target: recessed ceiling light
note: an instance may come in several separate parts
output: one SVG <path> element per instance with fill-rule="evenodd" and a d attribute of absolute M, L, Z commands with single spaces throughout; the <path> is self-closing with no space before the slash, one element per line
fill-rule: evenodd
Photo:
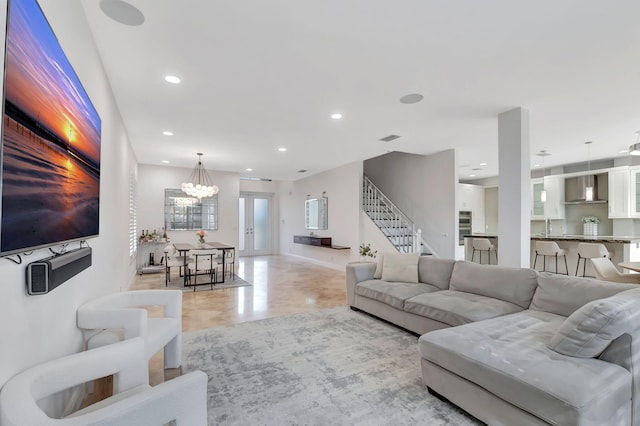
<path fill-rule="evenodd" d="M 484 162 L 479 164 L 481 166 L 485 166 L 489 163 Z"/>
<path fill-rule="evenodd" d="M 534 168 L 539 168 L 540 166 L 540 164 L 536 164 L 535 163 Z"/>
<path fill-rule="evenodd" d="M 288 149 L 284 147 L 280 147 L 279 149 L 278 147 L 278 151 L 282 152 L 286 152 L 287 150 Z"/>
<path fill-rule="evenodd" d="M 331 113 L 331 118 L 337 120 L 342 118 L 343 117 L 342 114 L 338 113 L 333 113 L 332 115 Z"/>
<path fill-rule="evenodd" d="M 179 77 L 171 75 L 167 75 L 164 77 L 165 81 L 166 81 L 173 84 L 177 84 L 181 82 L 181 80 Z"/>
<path fill-rule="evenodd" d="M 253 169 L 251 168 L 246 168 L 245 170 L 249 172 L 253 171 Z"/>
<path fill-rule="evenodd" d="M 409 94 L 405 95 L 400 98 L 400 102 L 404 104 L 412 104 L 417 103 L 423 100 L 424 96 L 420 94 Z"/>
<path fill-rule="evenodd" d="M 173 136 L 174 134 L 173 132 L 169 131 L 163 131 L 163 133 L 162 131 L 163 135 L 168 136 Z"/>
<path fill-rule="evenodd" d="M 167 160 L 161 160 L 162 163 L 167 164 L 170 162 Z"/>
<path fill-rule="evenodd" d="M 300 173 L 305 173 L 308 171 L 305 169 L 301 169 L 296 172 Z"/>
<path fill-rule="evenodd" d="M 474 177 L 477 175 L 474 174 L 470 174 L 469 177 Z"/>
<path fill-rule="evenodd" d="M 629 150 L 627 149 L 622 149 L 624 150 L 620 150 L 619 153 L 621 154 L 625 154 L 629 152 Z"/>

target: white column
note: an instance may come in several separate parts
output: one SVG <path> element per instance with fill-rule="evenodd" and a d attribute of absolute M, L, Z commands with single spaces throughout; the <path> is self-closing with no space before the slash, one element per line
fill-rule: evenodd
<path fill-rule="evenodd" d="M 498 119 L 499 159 L 499 230 L 498 237 L 500 265 L 516 267 L 530 267 L 530 206 L 531 200 L 529 111 L 521 107 L 499 114 Z"/>

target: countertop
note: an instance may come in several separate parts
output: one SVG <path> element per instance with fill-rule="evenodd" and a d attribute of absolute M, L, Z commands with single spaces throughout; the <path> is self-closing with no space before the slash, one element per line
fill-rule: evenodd
<path fill-rule="evenodd" d="M 632 236 L 603 236 L 567 235 L 569 234 L 561 235 L 554 235 L 544 236 L 541 234 L 534 234 L 530 236 L 532 241 L 567 241 L 586 242 L 584 241 L 599 243 L 636 243 L 640 242 L 640 237 Z M 466 236 L 464 238 L 497 238 L 498 234 L 484 234 L 479 233 Z"/>

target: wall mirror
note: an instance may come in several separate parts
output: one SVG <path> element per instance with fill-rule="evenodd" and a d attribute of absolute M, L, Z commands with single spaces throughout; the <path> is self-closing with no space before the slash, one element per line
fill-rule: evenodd
<path fill-rule="evenodd" d="M 327 197 L 322 197 L 320 198 L 312 198 L 305 200 L 305 228 L 312 230 L 324 230 L 328 229 L 328 201 Z"/>
<path fill-rule="evenodd" d="M 218 201 L 217 194 L 211 197 L 204 197 L 200 200 L 194 197 L 189 196 L 180 189 L 173 189 L 167 188 L 165 191 L 164 208 L 165 228 L 168 230 L 197 230 L 201 229 L 210 230 L 216 230 L 218 227 L 217 219 L 218 207 Z"/>

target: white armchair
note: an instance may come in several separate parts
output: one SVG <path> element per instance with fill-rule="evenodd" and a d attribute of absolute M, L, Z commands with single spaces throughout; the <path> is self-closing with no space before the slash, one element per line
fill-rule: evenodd
<path fill-rule="evenodd" d="M 80 329 L 105 329 L 89 339 L 88 344 L 89 349 L 136 337 L 142 337 L 144 341 L 144 352 L 147 360 L 164 347 L 164 368 L 178 368 L 181 364 L 182 340 L 182 292 L 178 290 L 137 290 L 110 294 L 87 302 L 78 308 L 77 315 L 77 324 Z M 164 317 L 154 318 L 149 318 L 147 310 L 141 307 L 156 305 L 164 306 Z"/>
<path fill-rule="evenodd" d="M 99 425 L 103 426 L 144 425 L 155 426 L 165 424 L 173 420 L 179 425 L 198 426 L 207 425 L 207 375 L 199 370 L 152 387 L 148 385 L 148 370 L 144 350 L 145 343 L 141 337 L 52 360 L 28 369 L 11 378 L 4 386 L 0 394 L 0 423 L 4 426 L 42 426 L 47 425 L 76 426 Z M 111 374 L 114 375 L 116 392 L 113 396 L 62 418 L 53 418 L 40 407 L 39 401 L 71 387 Z"/>

